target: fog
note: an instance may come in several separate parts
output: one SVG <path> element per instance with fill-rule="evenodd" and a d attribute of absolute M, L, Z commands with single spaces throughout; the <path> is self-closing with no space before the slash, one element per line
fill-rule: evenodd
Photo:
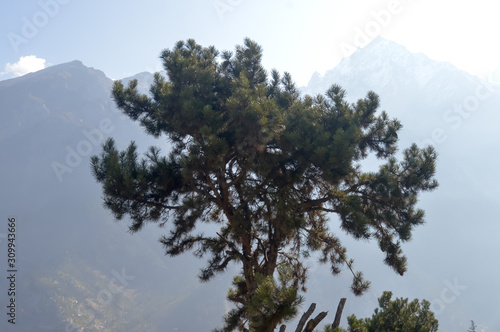
<path fill-rule="evenodd" d="M 197 331 L 220 327 L 227 307 L 225 296 L 237 267 L 231 267 L 227 273 L 206 284 L 200 284 L 196 276 L 204 262 L 188 254 L 173 258 L 165 256 L 157 239 L 169 229 L 152 224 L 134 235 L 127 232 L 127 220 L 116 223 L 110 213 L 102 207 L 101 189 L 92 176 L 89 162 L 90 156 L 100 153 L 100 145 L 106 137 L 114 137 L 121 150 L 133 139 L 144 152 L 149 145 L 156 145 L 168 152 L 168 140 L 163 137 L 157 140 L 147 137 L 139 126 L 117 111 L 110 97 L 111 79 L 101 72 L 74 61 L 17 78 L 0 82 L 0 145 L 1 167 L 0 216 L 4 219 L 0 226 L 1 266 L 7 266 L 7 218 L 16 217 L 17 313 L 15 331 L 101 330 L 105 328 L 118 331 Z M 322 76 L 316 74 L 301 92 L 309 94 L 323 93 L 331 84 L 339 84 L 346 90 L 349 100 L 354 101 L 372 90 L 380 95 L 382 109 L 403 123 L 399 146 L 403 149 L 414 142 L 420 145 L 433 144 L 438 152 L 437 175 L 440 186 L 436 191 L 421 195 L 419 206 L 426 211 L 426 224 L 415 229 L 412 242 L 404 244 L 403 249 L 408 258 L 408 272 L 402 277 L 383 264 L 383 255 L 374 242 L 358 242 L 343 234 L 335 216 L 331 216 L 330 228 L 341 237 L 356 265 L 373 284 L 367 295 L 356 298 L 349 292 L 350 276 L 347 271 L 336 277 L 331 276 L 327 267 L 310 260 L 310 278 L 304 307 L 315 301 L 319 310 L 334 313 L 341 297 L 347 297 L 344 318 L 353 313 L 360 317 L 370 317 L 383 290 L 391 290 L 396 297 L 428 299 L 440 323 L 440 331 L 466 331 L 472 319 L 486 331 L 500 330 L 500 300 L 494 287 L 500 271 L 496 263 L 500 245 L 497 240 L 500 229 L 497 210 L 500 201 L 498 165 L 500 86 L 494 82 L 486 82 L 444 63 L 436 62 L 421 54 L 415 55 L 399 45 L 379 38 Z M 143 73 L 138 76 L 145 88 L 151 80 L 151 74 Z M 7 278 L 1 278 L 0 291 L 5 292 L 9 287 Z M 2 318 L 0 325 L 2 331 L 15 330 Z M 369 158 L 364 167 L 376 168 L 377 161 Z"/>

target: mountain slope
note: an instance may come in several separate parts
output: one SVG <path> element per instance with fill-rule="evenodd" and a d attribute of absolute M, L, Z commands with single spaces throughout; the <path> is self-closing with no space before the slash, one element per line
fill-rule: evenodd
<path fill-rule="evenodd" d="M 123 117 L 115 108 L 110 96 L 112 81 L 101 72 L 84 66 L 80 61 L 73 61 L 15 79 L 0 82 L 0 153 L 2 157 L 0 181 L 4 190 L 0 191 L 0 216 L 17 216 L 18 302 L 16 331 L 49 331 L 80 330 L 159 331 L 168 326 L 179 331 L 190 331 L 206 325 L 217 326 L 224 308 L 224 296 L 226 288 L 211 297 L 197 298 L 209 288 L 198 283 L 196 276 L 200 262 L 191 256 L 172 259 L 165 257 L 158 239 L 168 228 L 161 231 L 154 227 L 133 236 L 127 233 L 127 219 L 116 225 L 111 215 L 102 208 L 101 192 L 90 171 L 90 156 L 100 153 L 102 141 L 113 136 L 122 148 L 135 139 L 142 150 L 153 143 L 169 149 L 164 140 L 156 141 L 147 138 L 138 125 Z M 181 316 L 178 309 L 197 305 L 207 306 L 188 321 Z M 0 322 L 0 330 L 9 332 L 11 327 L 3 318 Z M 1 278 L 0 289 L 7 289 L 7 279 Z M 5 234 L 7 230 L 5 221 L 0 227 L 0 233 Z M 0 237 L 2 249 L 6 244 L 4 238 Z"/>

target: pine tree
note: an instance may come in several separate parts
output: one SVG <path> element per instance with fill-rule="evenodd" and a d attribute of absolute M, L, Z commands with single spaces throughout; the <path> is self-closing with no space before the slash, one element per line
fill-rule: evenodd
<path fill-rule="evenodd" d="M 438 322 L 430 308 L 430 303 L 424 299 L 420 304 L 417 298 L 409 303 L 408 299 L 398 298 L 391 301 L 392 293 L 386 290 L 378 300 L 380 306 L 375 311 L 371 318 L 359 319 L 354 315 L 348 317 L 349 331 L 372 332 L 404 332 L 408 331 L 425 332 L 434 332 L 438 330 Z"/>
<path fill-rule="evenodd" d="M 120 80 L 114 83 L 113 96 L 118 107 L 133 120 L 138 120 L 148 133 L 156 137 L 167 135 L 173 150 L 166 156 L 153 146 L 140 160 L 134 142 L 124 151 L 118 151 L 112 138 L 105 142 L 101 155 L 92 157 L 92 172 L 103 188 L 105 205 L 118 221 L 128 214 L 132 220 L 130 231 L 137 232 L 148 222 L 170 223 L 170 232 L 160 239 L 168 255 L 174 256 L 191 250 L 199 257 L 206 257 L 207 265 L 200 273 L 201 281 L 207 281 L 226 270 L 230 263 L 240 264 L 241 272 L 235 278 L 228 297 L 236 307 L 226 318 L 225 330 L 249 328 L 253 331 L 273 331 L 277 324 L 292 318 L 301 302 L 300 292 L 305 291 L 307 270 L 302 261 L 313 252 L 320 252 L 320 262 L 329 264 L 333 274 L 338 274 L 345 265 L 353 274 L 352 292 L 359 295 L 370 286 L 361 273 L 356 271 L 341 242 L 328 228 L 328 213 L 340 216 L 342 229 L 357 239 L 375 239 L 386 256 L 385 263 L 402 275 L 407 268 L 400 244 L 410 239 L 413 228 L 424 223 L 424 212 L 416 207 L 418 193 L 438 187 L 434 178 L 436 153 L 432 147 L 418 148 L 415 144 L 403 151 L 403 159 L 398 162 L 395 157 L 400 123 L 383 112 L 377 113 L 380 98 L 372 91 L 353 105 L 344 101 L 345 91 L 335 84 L 323 95 L 301 97 L 288 72 L 281 76 L 275 69 L 268 75 L 261 64 L 262 48 L 248 38 L 235 52 L 219 52 L 213 47 L 203 47 L 190 40 L 178 42 L 173 49 L 163 51 L 161 57 L 169 79 L 157 74 L 148 96 L 137 93 L 137 80 L 124 87 Z M 361 163 L 370 153 L 387 162 L 376 172 L 362 172 Z M 197 230 L 198 223 L 215 223 L 219 229 L 210 235 Z"/>

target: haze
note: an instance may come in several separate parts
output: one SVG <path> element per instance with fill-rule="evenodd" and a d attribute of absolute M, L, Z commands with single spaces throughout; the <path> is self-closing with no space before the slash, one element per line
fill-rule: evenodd
<path fill-rule="evenodd" d="M 413 142 L 434 145 L 439 153 L 437 176 L 441 186 L 434 192 L 422 196 L 420 205 L 426 212 L 426 225 L 417 228 L 411 242 L 402 247 L 408 257 L 409 271 L 402 279 L 384 265 L 376 244 L 342 239 L 373 287 L 365 297 L 355 298 L 350 294 L 348 274 L 333 278 L 325 268 L 311 262 L 311 278 L 304 308 L 313 300 L 321 310 L 335 311 L 339 298 L 348 297 L 341 327 L 347 325 L 345 318 L 353 312 L 359 317 L 370 316 L 382 291 L 389 290 L 396 296 L 431 300 L 441 331 L 466 331 L 473 319 L 482 331 L 500 331 L 500 302 L 495 284 L 499 273 L 498 260 L 500 227 L 497 210 L 499 198 L 498 159 L 500 90 L 500 50 L 495 39 L 500 29 L 496 4 L 490 1 L 463 2 L 422 0 L 350 1 L 244 0 L 110 2 L 62 0 L 31 0 L 14 2 L 0 12 L 0 175 L 0 259 L 2 274 L 6 269 L 6 219 L 13 215 L 19 217 L 20 301 L 23 310 L 19 315 L 20 326 L 10 329 L 2 310 L 1 331 L 50 331 L 64 328 L 69 319 L 79 317 L 73 306 L 83 302 L 97 314 L 91 321 L 94 327 L 113 319 L 130 324 L 113 327 L 148 330 L 189 331 L 219 327 L 228 304 L 223 300 L 234 272 L 230 271 L 211 284 L 199 284 L 195 277 L 202 262 L 188 254 L 174 259 L 164 256 L 158 237 L 166 231 L 154 225 L 134 237 L 127 233 L 127 220 L 115 225 L 112 217 L 102 206 L 100 189 L 90 173 L 89 156 L 100 152 L 101 137 L 115 137 L 121 149 L 131 140 L 137 140 L 141 154 L 152 143 L 168 150 L 167 140 L 147 138 L 139 127 L 117 112 L 109 95 L 112 80 L 137 78 L 144 93 L 152 79 L 151 73 L 162 70 L 158 56 L 164 48 L 172 48 L 177 41 L 193 38 L 203 46 L 213 45 L 220 50 L 232 50 L 248 36 L 264 47 L 263 64 L 267 70 L 289 71 L 304 95 L 322 93 L 333 83 L 341 84 L 352 102 L 371 89 L 381 96 L 381 109 L 402 121 L 401 150 Z M 119 273 L 124 289 L 101 310 L 91 305 L 103 291 L 116 291 L 108 284 Z M 0 292 L 4 294 L 8 281 L 1 277 Z M 376 167 L 376 161 L 369 160 L 366 167 Z M 66 165 L 71 171 L 59 168 L 55 163 Z M 78 153 L 82 149 L 90 147 L 90 153 Z M 92 136 L 98 129 L 103 136 Z"/>

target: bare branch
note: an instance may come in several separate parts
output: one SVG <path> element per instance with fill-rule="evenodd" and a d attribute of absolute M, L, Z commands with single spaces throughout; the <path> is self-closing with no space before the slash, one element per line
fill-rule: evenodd
<path fill-rule="evenodd" d="M 304 313 L 299 322 L 295 331 L 296 332 L 302 332 L 302 330 L 307 320 L 314 311 L 316 307 L 316 303 L 312 303 L 308 310 Z"/>

